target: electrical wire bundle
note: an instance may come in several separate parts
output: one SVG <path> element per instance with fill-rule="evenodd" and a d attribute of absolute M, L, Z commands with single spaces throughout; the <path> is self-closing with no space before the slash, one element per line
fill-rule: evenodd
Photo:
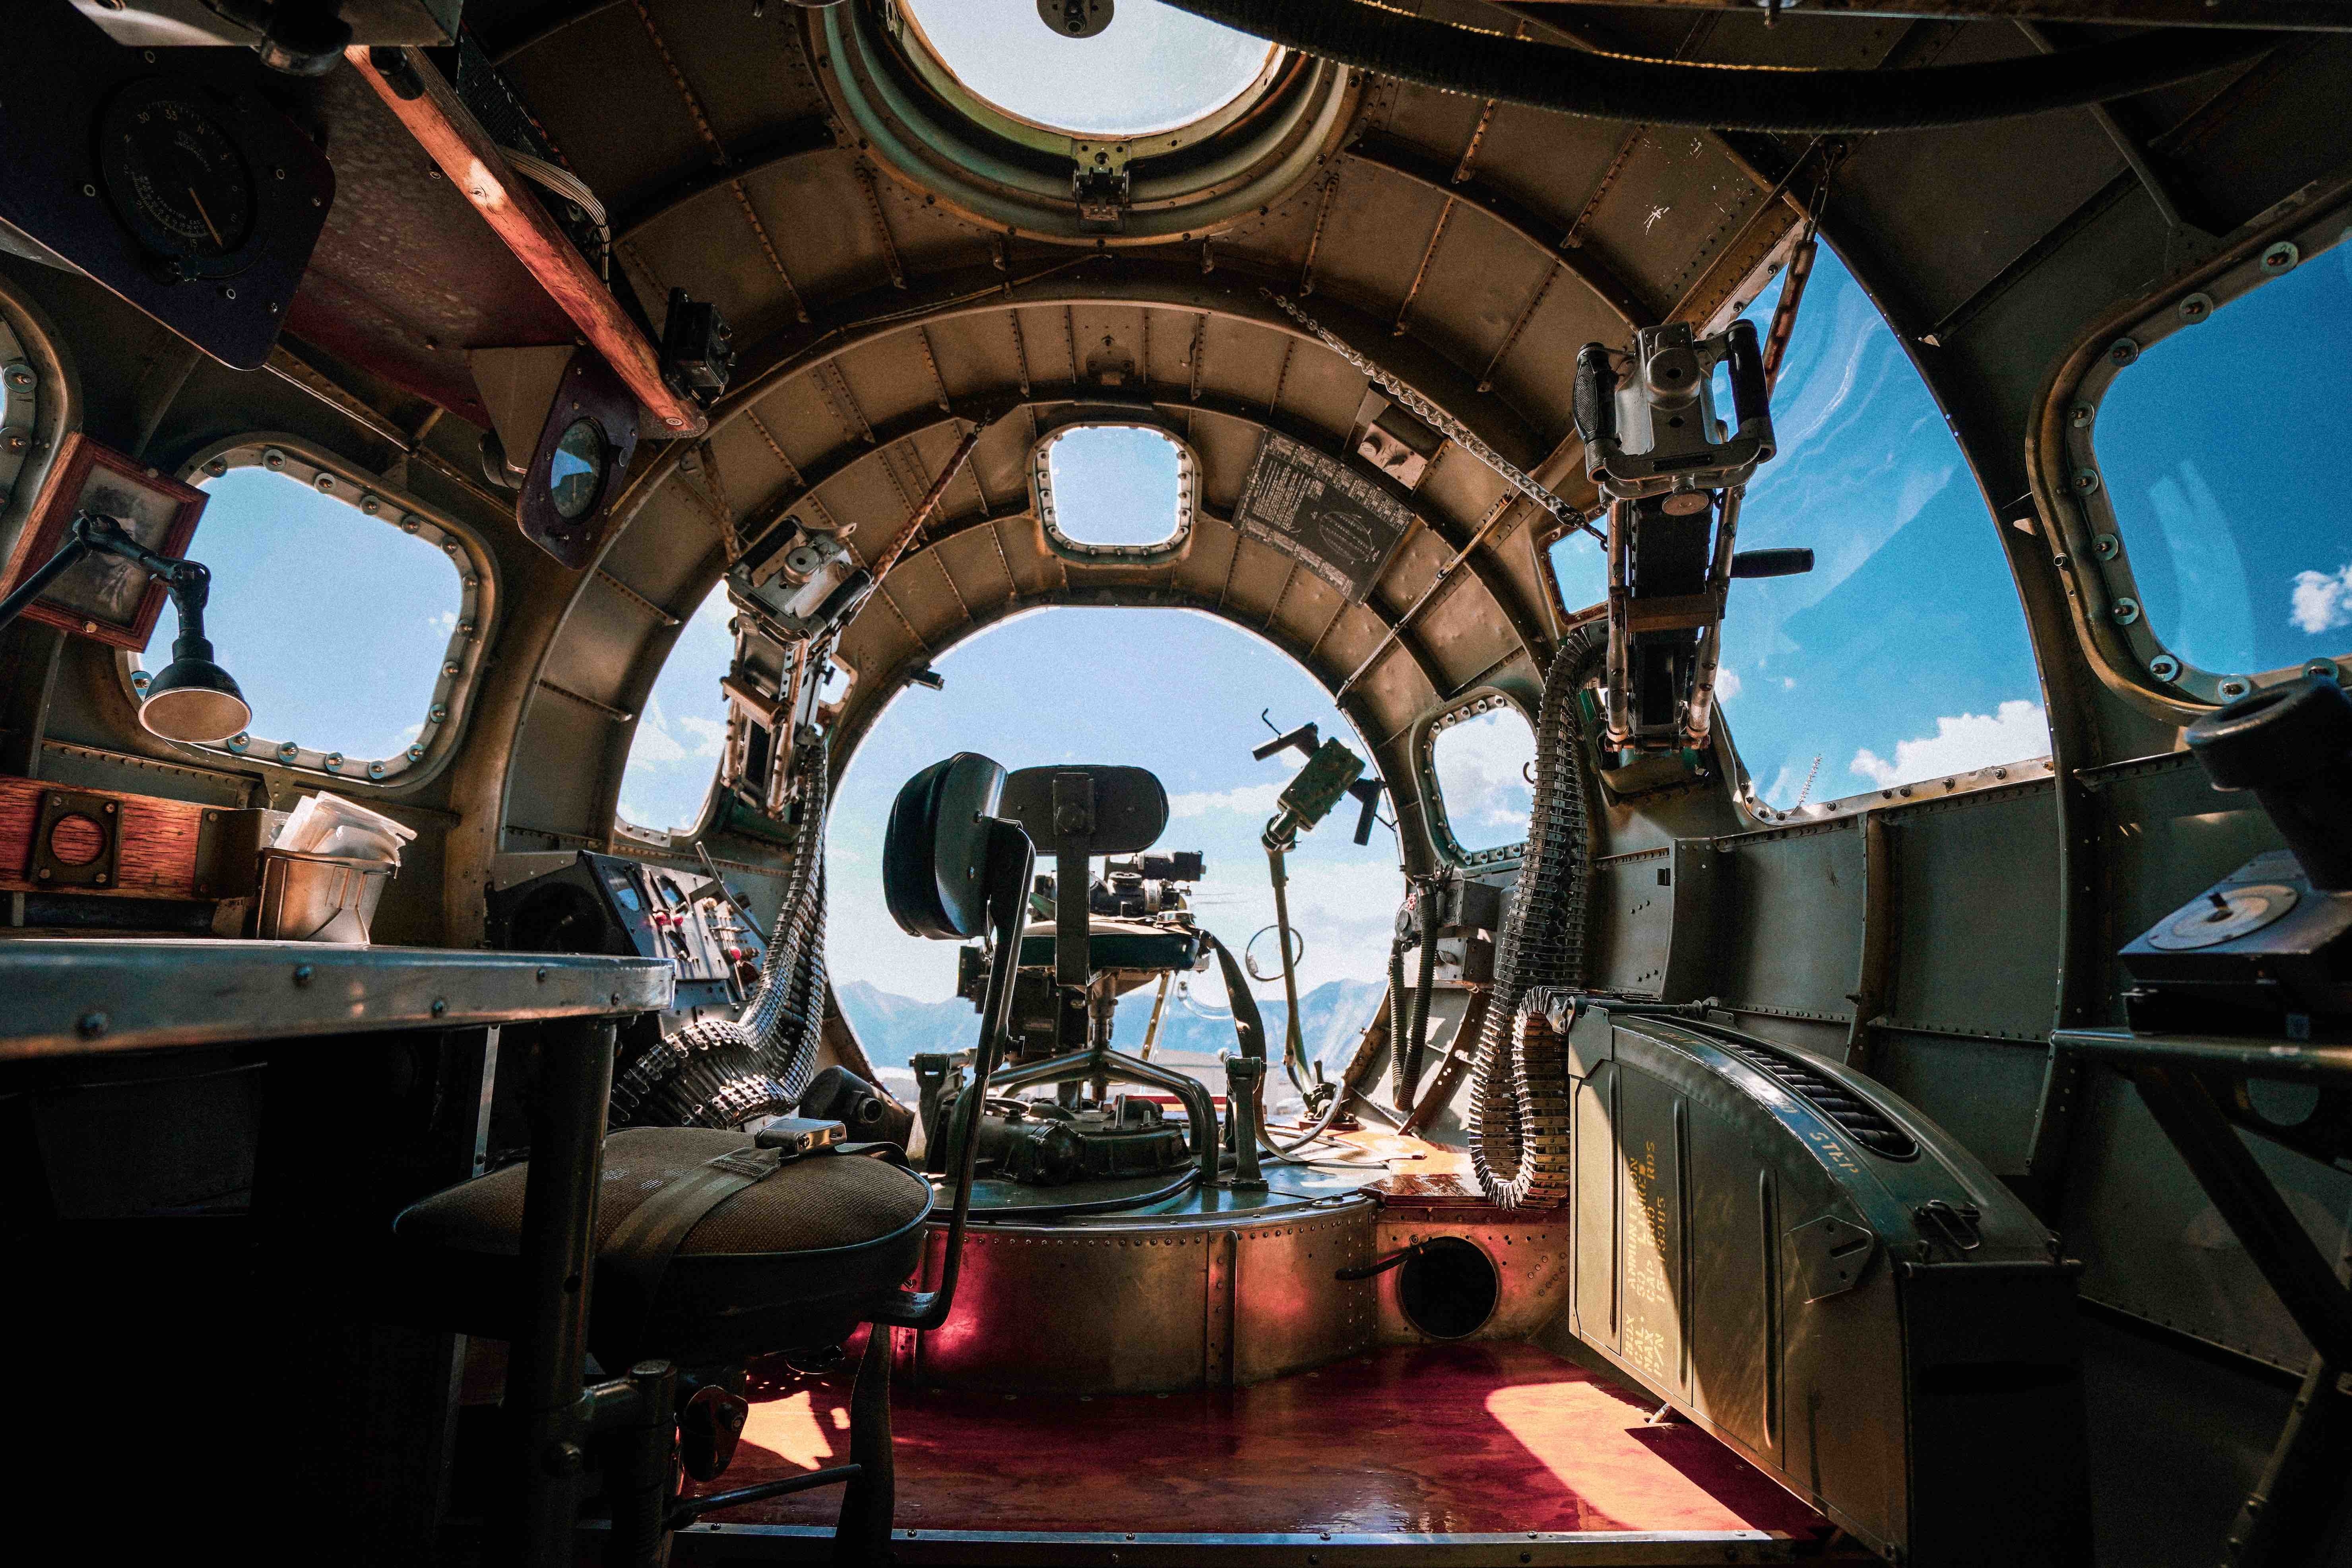
<path fill-rule="evenodd" d="M 1585 979 L 1589 856 L 1588 789 L 1578 695 L 1606 657 L 1605 630 L 1589 624 L 1566 637 L 1548 672 L 1538 727 L 1536 777 L 1528 845 L 1512 908 L 1497 938 L 1495 979 L 1475 1058 L 1469 1143 L 1473 1168 L 1488 1200 L 1504 1208 L 1556 1206 L 1567 1197 L 1572 1174 L 1569 1100 L 1563 1051 L 1541 1014 L 1520 1005 L 1537 987 L 1579 986 Z"/>

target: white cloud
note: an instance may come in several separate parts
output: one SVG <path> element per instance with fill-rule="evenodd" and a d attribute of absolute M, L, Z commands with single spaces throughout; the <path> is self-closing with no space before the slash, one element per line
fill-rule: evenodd
<path fill-rule="evenodd" d="M 1716 677 L 1715 690 L 1717 700 L 1727 701 L 1737 700 L 1743 689 L 1743 683 L 1737 671 L 1727 667 L 1719 667 Z"/>
<path fill-rule="evenodd" d="M 1448 822 L 1458 831 L 1472 825 L 1507 831 L 1478 835 L 1468 848 L 1509 842 L 1524 832 L 1532 795 L 1528 773 L 1534 760 L 1534 736 L 1527 722 L 1514 711 L 1497 710 L 1441 731 L 1434 745 L 1434 761 Z"/>
<path fill-rule="evenodd" d="M 2296 575 L 2292 592 L 2289 620 L 2305 633 L 2317 635 L 2352 623 L 2352 563 L 2333 574 L 2305 570 Z"/>
<path fill-rule="evenodd" d="M 446 611 L 427 617 L 427 626 L 433 629 L 446 634 L 453 633 L 457 620 L 454 612 Z"/>
<path fill-rule="evenodd" d="M 727 727 L 726 721 L 698 716 L 683 716 L 677 722 L 695 739 L 695 744 L 687 754 L 697 757 L 718 758 L 723 752 Z"/>
<path fill-rule="evenodd" d="M 2050 744 L 2046 714 L 2040 705 L 2021 699 L 2001 702 L 1994 715 L 1964 714 L 1937 718 L 1935 735 L 1898 742 L 1891 763 L 1865 748 L 1856 752 L 1850 770 L 1882 789 L 1936 776 L 1948 776 L 2045 754 Z"/>
<path fill-rule="evenodd" d="M 1170 796 L 1171 818 L 1192 818 L 1223 811 L 1263 817 L 1272 816 L 1284 785 L 1278 782 L 1240 786 L 1222 792 L 1185 792 Z"/>
<path fill-rule="evenodd" d="M 1385 979 L 1386 958 L 1396 910 L 1402 895 L 1402 878 L 1391 859 L 1366 854 L 1360 858 L 1324 860 L 1294 857 L 1289 866 L 1287 896 L 1294 927 L 1305 940 L 1307 951 L 1299 965 L 1298 982 L 1303 992 L 1329 979 Z M 1274 917 L 1270 885 L 1262 874 L 1244 886 L 1231 913 L 1247 915 L 1247 923 L 1203 911 L 1203 921 L 1236 945 Z M 1260 943 L 1261 963 L 1273 970 L 1275 940 L 1270 934 Z M 1269 996 L 1280 994 L 1279 982 L 1259 988 Z"/>
<path fill-rule="evenodd" d="M 632 744 L 631 762 L 661 764 L 680 761 L 690 753 L 670 732 L 660 702 L 652 698 L 641 718 Z"/>

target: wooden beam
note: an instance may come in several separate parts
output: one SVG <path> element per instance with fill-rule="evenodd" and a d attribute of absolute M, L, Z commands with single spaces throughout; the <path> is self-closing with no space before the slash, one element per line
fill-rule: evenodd
<path fill-rule="evenodd" d="M 353 46 L 345 57 L 576 326 L 591 346 L 603 355 L 651 416 L 650 435 L 672 437 L 699 436 L 709 423 L 698 405 L 669 387 L 661 375 L 658 350 L 631 319 L 522 181 L 514 174 L 503 153 L 420 48 L 403 49 L 410 78 L 424 90 L 406 99 L 375 68 L 369 47 Z"/>

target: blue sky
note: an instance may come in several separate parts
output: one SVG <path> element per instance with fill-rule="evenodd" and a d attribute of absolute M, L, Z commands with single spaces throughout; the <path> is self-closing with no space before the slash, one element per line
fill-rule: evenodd
<path fill-rule="evenodd" d="M 1809 575 L 1734 583 L 1725 626 L 1720 702 L 1739 752 L 1764 800 L 1785 808 L 1807 789 L 1816 801 L 2047 753 L 2048 739 L 2038 679 L 2012 579 L 1979 489 L 1935 403 L 1876 310 L 1825 243 L 1820 249 L 1773 401 L 1779 455 L 1750 482 L 1739 521 L 1739 548 L 1811 546 L 1818 564 Z M 1564 595 L 1571 605 L 1598 602 L 1606 590 L 1600 548 L 1587 538 L 1570 536 L 1554 548 Z M 1747 312 L 1764 330 L 1780 296 L 1777 282 Z"/>
<path fill-rule="evenodd" d="M 250 733 L 365 761 L 394 757 L 419 734 L 461 603 L 459 574 L 439 549 L 277 471 L 242 467 L 207 483 L 209 500 L 187 552 L 214 574 L 205 622 L 218 660 L 236 680 L 254 710 Z M 142 661 L 152 670 L 168 661 L 177 617 L 167 604 Z"/>
<path fill-rule="evenodd" d="M 1129 135 L 1180 126 L 1228 102 L 1255 79 L 1269 51 L 1268 44 L 1150 0 L 1118 0 L 1110 26 L 1090 39 L 1069 39 L 1044 25 L 1034 0 L 908 0 L 908 5 L 940 58 L 973 92 L 1015 115 L 1081 135 Z"/>
<path fill-rule="evenodd" d="M 1155 432 L 1133 426 L 1089 426 L 1074 429 L 1057 438 L 1048 451 L 1056 522 L 1063 534 L 1080 542 L 1108 545 L 1153 544 L 1166 539 L 1173 530 L 1179 481 L 1178 449 L 1169 438 Z"/>
<path fill-rule="evenodd" d="M 734 640 L 727 626 L 732 614 L 723 584 L 715 587 L 681 628 L 640 716 L 623 780 L 619 804 L 621 816 L 640 826 L 664 829 L 692 828 L 697 823 L 722 752 L 727 712 L 719 682 L 731 666 Z"/>
<path fill-rule="evenodd" d="M 1504 847 L 1525 840 L 1532 801 L 1531 773 L 1535 753 L 1533 730 L 1515 710 L 1497 709 L 1452 725 L 1438 733 L 1432 750 L 1448 827 L 1456 844 L 1465 851 Z"/>
<path fill-rule="evenodd" d="M 1170 793 L 1172 815 L 1160 848 L 1203 850 L 1208 870 L 1194 903 L 1202 923 L 1236 948 L 1274 918 L 1266 863 L 1257 838 L 1300 758 L 1252 762 L 1249 751 L 1270 736 L 1259 710 L 1286 730 L 1311 721 L 1362 750 L 1311 676 L 1250 633 L 1197 612 L 1063 607 L 1033 612 L 976 636 L 937 660 L 946 689 L 904 690 L 870 731 L 839 784 L 830 836 L 833 897 L 829 955 L 835 973 L 903 995 L 931 1000 L 952 994 L 955 944 L 906 938 L 888 919 L 880 896 L 878 858 L 888 807 L 901 784 L 923 766 L 959 751 L 977 751 L 1011 768 L 1065 762 L 1125 763 L 1150 768 Z M 1370 978 L 1384 971 L 1388 932 L 1402 889 L 1393 834 L 1381 826 L 1365 847 L 1351 844 L 1352 816 L 1338 813 L 1303 838 L 1291 858 L 1291 909 L 1307 944 L 1299 973 L 1303 988 L 1339 977 Z M 1223 997 L 1213 974 L 1193 981 L 1203 998 Z"/>
<path fill-rule="evenodd" d="M 2339 474 L 2341 439 L 2331 420 L 2352 401 L 2352 245 L 2339 245 L 2153 344 L 2114 381 L 2101 403 L 2094 430 L 2095 449 L 2151 631 L 2178 656 L 2214 674 L 2252 674 L 2342 653 L 2352 637 L 2352 505 Z"/>

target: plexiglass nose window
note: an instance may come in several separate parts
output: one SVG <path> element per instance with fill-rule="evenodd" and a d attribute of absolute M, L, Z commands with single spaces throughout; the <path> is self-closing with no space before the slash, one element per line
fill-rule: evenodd
<path fill-rule="evenodd" d="M 728 707 L 719 684 L 732 665 L 736 639 L 729 628 L 733 612 L 723 584 L 714 588 L 679 632 L 637 720 L 620 793 L 618 813 L 629 824 L 667 831 L 689 831 L 698 825 L 725 747 Z"/>
<path fill-rule="evenodd" d="M 2180 675 L 2179 662 L 2222 678 L 2215 694 L 2229 697 L 2231 679 L 2331 658 L 2352 646 L 2352 500 L 2342 479 L 2343 412 L 2352 405 L 2352 245 L 2307 257 L 2288 244 L 2270 247 L 2255 263 L 2259 286 L 2215 308 L 2212 294 L 2194 293 L 2170 309 L 2164 335 L 2137 348 L 2097 401 L 2092 444 L 2129 581 L 2118 581 L 2117 622 L 2140 618 L 2163 652 L 2149 660 L 2151 671 L 2168 681 Z"/>
<path fill-rule="evenodd" d="M 1948 777 L 2046 754 L 2050 743 L 2035 666 L 2011 571 L 1975 480 L 1931 395 L 1871 300 L 1825 243 L 1820 247 L 1771 404 L 1779 452 L 1750 482 L 1738 524 L 1738 548 L 1811 547 L 1817 563 L 1809 574 L 1732 583 L 1717 693 L 1758 797 L 1779 809 Z M 1781 292 L 1776 281 L 1745 312 L 1766 331 Z"/>

